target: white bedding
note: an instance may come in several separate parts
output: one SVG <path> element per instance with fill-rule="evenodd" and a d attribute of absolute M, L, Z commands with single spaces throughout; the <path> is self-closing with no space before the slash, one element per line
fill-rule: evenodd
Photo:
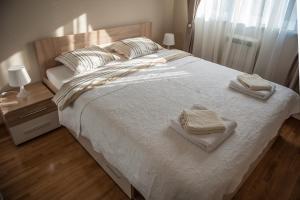
<path fill-rule="evenodd" d="M 235 78 L 240 72 L 197 58 L 191 56 L 182 59 L 148 69 L 120 79 L 106 86 L 87 92 L 78 98 L 73 105 L 60 112 L 60 120 L 63 125 L 90 140 L 95 150 L 102 153 L 108 162 L 117 168 L 143 195 L 147 199 L 185 199 L 200 199 L 205 200 L 222 199 L 223 195 L 233 192 L 239 184 L 250 165 L 261 153 L 271 139 L 275 137 L 281 125 L 291 114 L 300 112 L 299 97 L 296 93 L 278 84 L 276 92 L 268 101 L 263 102 L 234 91 L 228 88 L 229 81 Z M 238 125 L 235 133 L 213 152 L 207 153 L 183 138 L 170 127 L 170 120 L 176 118 L 184 108 L 188 108 L 195 104 L 200 104 L 217 112 L 222 116 L 236 121 Z"/>
<path fill-rule="evenodd" d="M 59 65 L 61 66 L 54 67 L 47 70 L 46 73 L 48 80 L 58 89 L 60 89 L 63 84 L 68 81 L 72 78 L 74 77 L 74 72 L 70 69 L 67 67 L 63 65 Z"/>

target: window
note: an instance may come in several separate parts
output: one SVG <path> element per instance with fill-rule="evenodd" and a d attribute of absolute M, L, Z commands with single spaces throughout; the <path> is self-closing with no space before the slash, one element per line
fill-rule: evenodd
<path fill-rule="evenodd" d="M 203 0 L 200 4 L 196 17 L 204 19 L 206 21 L 221 21 L 233 24 L 239 24 L 245 27 L 260 27 L 264 28 L 271 24 L 272 27 L 280 29 L 285 28 L 290 31 L 297 31 L 297 19 L 296 0 L 233 0 Z"/>

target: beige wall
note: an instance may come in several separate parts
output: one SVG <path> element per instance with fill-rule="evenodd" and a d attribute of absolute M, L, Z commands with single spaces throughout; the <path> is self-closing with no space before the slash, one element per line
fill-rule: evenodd
<path fill-rule="evenodd" d="M 187 22 L 187 0 L 174 0 L 173 21 L 173 30 L 175 34 L 176 42 L 176 48 L 181 49 L 183 48 L 184 41 Z"/>
<path fill-rule="evenodd" d="M 161 41 L 164 32 L 173 32 L 173 0 L 74 0 L 2 0 L 0 4 L 0 25 L 1 29 L 0 46 L 0 91 L 7 87 L 7 68 L 12 65 L 24 64 L 29 72 L 33 82 L 40 80 L 39 69 L 37 64 L 33 46 L 33 41 L 46 37 L 83 32 L 103 27 L 129 24 L 147 21 L 151 21 L 153 28 L 153 38 L 157 41 Z"/>

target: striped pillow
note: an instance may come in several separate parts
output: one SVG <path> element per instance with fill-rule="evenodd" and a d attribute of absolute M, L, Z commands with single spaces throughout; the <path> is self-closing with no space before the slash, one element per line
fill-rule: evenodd
<path fill-rule="evenodd" d="M 95 69 L 115 60 L 115 57 L 111 53 L 104 49 L 98 46 L 92 46 L 86 48 L 78 49 L 63 54 L 55 58 L 56 61 L 60 62 L 71 69 L 73 71 L 77 74 Z"/>
<path fill-rule="evenodd" d="M 110 48 L 120 54 L 124 55 L 126 58 L 131 59 L 142 56 L 154 53 L 163 48 L 158 44 L 147 38 L 143 37 L 137 37 L 135 38 L 130 38 L 119 41 L 116 42 L 111 45 Z"/>

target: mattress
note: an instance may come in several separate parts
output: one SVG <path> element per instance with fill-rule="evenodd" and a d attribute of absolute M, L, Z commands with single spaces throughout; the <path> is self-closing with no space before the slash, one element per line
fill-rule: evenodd
<path fill-rule="evenodd" d="M 103 154 L 106 160 L 123 174 L 130 182 L 136 188 L 141 192 L 146 199 L 201 199 L 205 200 L 222 199 L 226 194 L 230 194 L 236 189 L 253 162 L 257 159 L 267 145 L 276 135 L 282 123 L 292 114 L 300 112 L 300 105 L 299 96 L 291 90 L 282 86 L 278 85 L 275 94 L 266 102 L 260 101 L 232 90 L 228 87 L 229 81 L 236 78 L 241 72 L 191 56 L 182 59 L 150 68 L 117 80 L 103 87 L 89 91 L 80 96 L 72 105 L 59 113 L 60 123 L 77 134 L 90 140 L 95 151 Z M 217 149 L 208 154 L 176 133 L 170 127 L 170 120 L 176 118 L 184 108 L 189 108 L 194 104 L 200 104 L 217 112 L 222 116 L 237 122 L 238 126 L 234 134 L 229 138 Z"/>
<path fill-rule="evenodd" d="M 59 65 L 61 66 L 54 67 L 47 70 L 46 73 L 48 79 L 56 89 L 60 89 L 63 84 L 68 81 L 72 78 L 73 78 L 74 74 L 72 70 L 71 70 L 67 67 L 63 65 Z"/>

